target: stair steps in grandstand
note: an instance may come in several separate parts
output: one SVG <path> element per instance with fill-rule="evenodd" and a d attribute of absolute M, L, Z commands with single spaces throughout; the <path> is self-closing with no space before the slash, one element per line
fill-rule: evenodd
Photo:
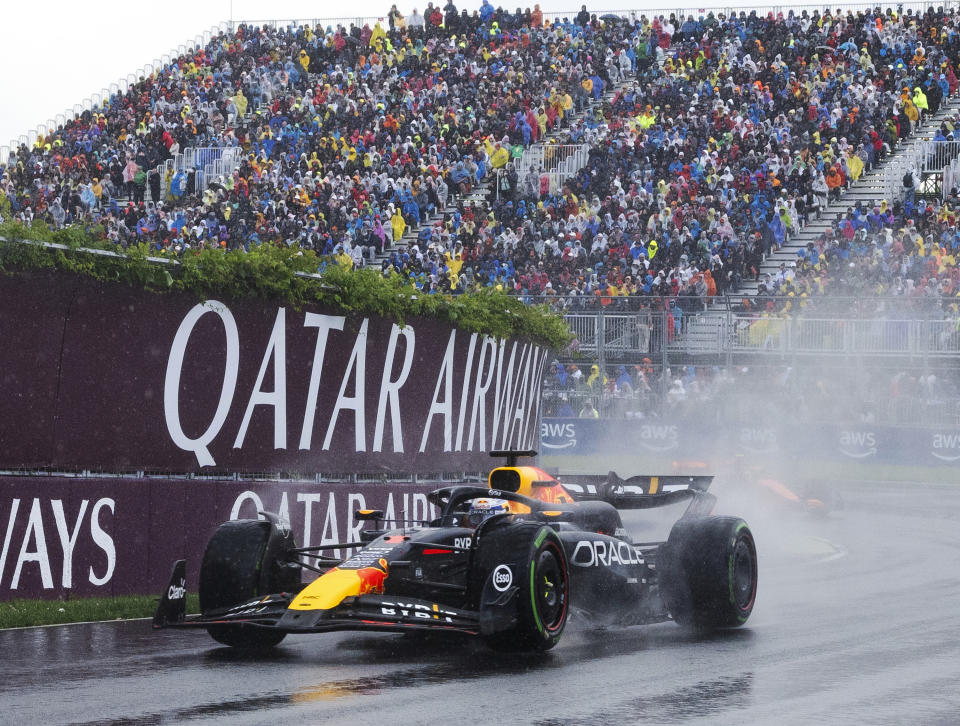
<path fill-rule="evenodd" d="M 721 347 L 722 339 L 729 334 L 728 327 L 728 314 L 724 311 L 717 311 L 707 310 L 695 316 L 690 315 L 686 316 L 681 325 L 681 331 L 668 346 L 668 350 L 681 351 L 688 354 L 711 353 L 715 354 Z"/>
<path fill-rule="evenodd" d="M 919 131 L 899 146 L 883 163 L 866 172 L 844 192 L 839 200 L 831 202 L 822 210 L 819 219 L 814 220 L 787 241 L 780 249 L 767 255 L 760 267 L 760 277 L 767 273 L 774 274 L 783 262 L 787 264 L 797 259 L 797 252 L 805 247 L 808 242 L 814 242 L 831 226 L 832 222 L 858 202 L 863 206 L 871 206 L 879 203 L 890 196 L 888 184 L 884 180 L 886 165 L 905 155 L 916 146 L 932 138 L 942 119 L 960 108 L 960 98 L 954 97 L 946 100 L 941 109 L 922 126 Z M 757 293 L 758 283 L 753 280 L 744 280 L 738 294 L 749 296 Z"/>

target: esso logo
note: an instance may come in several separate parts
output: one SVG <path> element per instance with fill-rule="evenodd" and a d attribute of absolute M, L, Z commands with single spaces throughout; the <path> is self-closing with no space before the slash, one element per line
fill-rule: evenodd
<path fill-rule="evenodd" d="M 506 591 L 512 584 L 513 577 L 511 568 L 506 565 L 498 565 L 493 572 L 492 579 L 493 585 L 496 590 L 502 592 Z"/>

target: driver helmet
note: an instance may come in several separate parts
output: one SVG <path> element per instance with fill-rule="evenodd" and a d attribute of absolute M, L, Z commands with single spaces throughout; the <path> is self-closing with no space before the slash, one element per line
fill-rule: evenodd
<path fill-rule="evenodd" d="M 502 499 L 487 498 L 473 500 L 466 516 L 466 523 L 470 526 L 475 527 L 487 519 L 498 514 L 504 514 L 509 512 L 509 505 L 507 501 Z"/>

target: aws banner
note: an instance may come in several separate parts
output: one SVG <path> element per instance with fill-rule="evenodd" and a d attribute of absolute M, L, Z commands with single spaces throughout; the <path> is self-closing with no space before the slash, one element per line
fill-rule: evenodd
<path fill-rule="evenodd" d="M 887 464 L 919 466 L 955 466 L 960 459 L 960 430 L 948 427 L 910 428 L 868 424 L 803 426 L 790 424 L 781 426 L 749 425 L 718 425 L 698 422 L 661 419 L 617 421 L 594 419 L 544 418 L 541 425 L 540 452 L 552 464 L 559 464 L 564 456 L 602 457 L 630 453 L 645 460 L 658 461 L 685 461 L 729 458 L 734 455 L 749 457 L 773 456 L 781 460 L 795 458 L 841 461 L 857 460 Z"/>
<path fill-rule="evenodd" d="M 427 521 L 438 514 L 426 495 L 435 485 L 246 482 L 117 478 L 107 479 L 51 477 L 0 477 L 0 602 L 16 598 L 51 598 L 159 593 L 167 581 L 173 560 L 187 558 L 189 590 L 196 591 L 198 573 L 206 543 L 218 524 L 229 519 L 254 519 L 260 511 L 273 511 L 291 526 L 301 547 L 358 542 L 361 529 L 372 524 L 356 520 L 354 513 L 361 509 L 381 509 L 390 526 Z M 346 557 L 353 552 L 350 548 L 324 550 L 325 556 Z"/>
<path fill-rule="evenodd" d="M 57 274 L 27 274 L 0 277 L 0 368 L 0 468 L 86 469 L 115 472 L 403 472 L 483 471 L 489 466 L 489 449 L 532 448 L 537 440 L 542 375 L 549 350 L 518 340 L 496 340 L 429 320 L 411 319 L 404 325 L 378 317 L 349 317 L 316 308 L 299 310 L 261 301 L 198 300 L 190 295 L 159 295 L 128 287 Z"/>

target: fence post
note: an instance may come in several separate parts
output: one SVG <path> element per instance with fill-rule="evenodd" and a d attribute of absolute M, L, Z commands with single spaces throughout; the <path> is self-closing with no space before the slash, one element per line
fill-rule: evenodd
<path fill-rule="evenodd" d="M 725 356 L 726 366 L 729 370 L 732 364 L 732 350 L 731 331 L 735 331 L 735 324 L 733 318 L 733 313 L 729 303 L 729 297 L 725 294 L 724 299 L 726 306 L 721 328 L 723 344 L 726 354 Z"/>
<path fill-rule="evenodd" d="M 664 376 L 669 365 L 668 344 L 668 315 L 665 298 L 660 298 L 664 305 L 660 312 L 661 324 L 661 339 L 660 343 L 661 347 L 661 395 L 665 395 L 667 384 Z"/>
<path fill-rule="evenodd" d="M 600 370 L 600 375 L 599 379 L 601 392 L 604 392 L 603 382 L 606 372 L 605 338 L 606 336 L 604 310 L 602 303 L 601 304 L 597 318 L 598 332 L 597 345 L 598 363 Z M 601 395 L 600 400 L 600 412 L 601 416 L 605 416 L 607 407 L 606 396 Z"/>

